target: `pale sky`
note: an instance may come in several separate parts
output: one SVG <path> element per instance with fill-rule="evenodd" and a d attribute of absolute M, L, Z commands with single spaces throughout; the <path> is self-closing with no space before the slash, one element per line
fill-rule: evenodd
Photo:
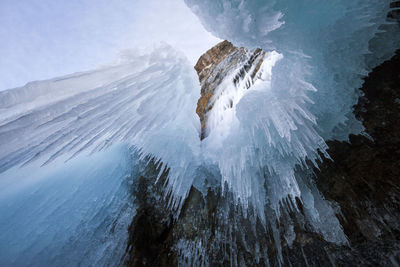
<path fill-rule="evenodd" d="M 194 65 L 200 55 L 220 41 L 204 29 L 197 18 L 184 3 L 183 0 L 0 0 L 0 90 L 21 86 L 30 81 L 47 79 L 80 71 L 88 70 L 113 61 L 120 51 L 136 47 L 151 47 L 161 41 L 168 43 L 185 53 L 188 58 Z"/>

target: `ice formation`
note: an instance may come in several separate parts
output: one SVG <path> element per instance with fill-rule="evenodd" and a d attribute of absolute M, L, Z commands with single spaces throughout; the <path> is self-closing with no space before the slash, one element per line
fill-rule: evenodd
<path fill-rule="evenodd" d="M 135 212 L 132 184 L 140 175 L 141 162 L 147 162 L 149 156 L 162 160 L 161 164 L 170 170 L 169 182 L 166 186 L 166 196 L 171 189 L 174 194 L 170 204 L 172 209 L 179 208 L 195 178 L 195 167 L 198 161 L 200 148 L 198 134 L 199 122 L 194 108 L 200 92 L 195 71 L 185 58 L 167 45 L 162 45 L 148 54 L 126 54 L 115 64 L 93 71 L 75 74 L 46 81 L 32 82 L 23 87 L 0 92 L 0 248 L 0 265 L 68 265 L 68 261 L 85 265 L 114 265 L 123 263 L 127 245 L 128 229 Z"/>
<path fill-rule="evenodd" d="M 95 152 L 103 149 L 117 142 L 125 143 L 142 151 L 143 157 L 150 155 L 162 160 L 172 171 L 169 185 L 174 192 L 178 207 L 180 200 L 190 188 L 192 181 L 182 179 L 194 177 L 185 172 L 192 171 L 191 165 L 195 165 L 199 154 L 198 119 L 195 113 L 195 106 L 199 93 L 196 73 L 185 58 L 167 45 L 163 45 L 147 55 L 126 55 L 121 63 L 94 71 L 76 74 L 47 81 L 30 83 L 23 87 L 5 91 L 0 93 L 1 113 L 0 137 L 2 141 L 0 145 L 0 170 L 4 171 L 15 165 L 25 165 L 38 159 L 45 166 L 62 155 L 66 155 L 68 160 L 83 151 Z"/>
<path fill-rule="evenodd" d="M 65 164 L 61 162 L 41 168 L 35 164 L 22 169 L 14 168 L 2 173 L 0 177 L 0 266 L 67 266 L 69 261 L 76 265 L 113 265 L 123 261 L 128 234 L 128 227 L 135 213 L 132 196 L 130 193 L 136 169 L 138 169 L 137 158 L 131 157 L 129 150 L 123 145 L 119 145 L 105 152 L 101 152 L 91 157 L 81 155 Z"/>
<path fill-rule="evenodd" d="M 56 256 L 62 250 L 73 250 L 67 240 L 76 240 L 76 246 L 85 248 L 78 253 L 86 253 L 86 238 L 94 238 L 97 244 L 89 251 L 90 257 L 107 249 L 120 253 L 115 247 L 118 242 L 123 242 L 125 220 L 134 213 L 134 207 L 128 206 L 129 198 L 124 183 L 137 162 L 149 155 L 159 161 L 169 172 L 165 196 L 170 195 L 170 207 L 178 212 L 192 185 L 203 191 L 200 167 L 217 166 L 221 177 L 219 183 L 233 194 L 237 203 L 256 212 L 264 224 L 279 218 L 280 207 L 285 200 L 298 198 L 303 202 L 308 219 L 315 229 L 331 242 L 347 243 L 332 209 L 320 196 L 308 174 L 295 172 L 299 166 L 306 167 L 308 161 L 317 162 L 320 152 L 327 157 L 325 141 L 329 139 L 346 139 L 349 133 L 362 133 L 362 125 L 353 117 L 352 108 L 357 100 L 362 79 L 373 67 L 391 55 L 398 42 L 398 27 L 385 19 L 390 5 L 385 1 L 268 1 L 186 0 L 187 5 L 199 16 L 206 28 L 219 37 L 250 48 L 259 47 L 266 51 L 263 64 L 258 72 L 259 77 L 248 90 L 248 76 L 236 84 L 232 82 L 237 72 L 228 73 L 218 89 L 220 94 L 210 114 L 208 128 L 209 136 L 200 142 L 200 124 L 195 111 L 200 92 L 198 78 L 193 68 L 183 56 L 166 44 L 146 54 L 132 54 L 117 64 L 90 71 L 50 80 L 30 83 L 25 86 L 0 93 L 0 181 L 1 185 L 0 206 L 0 244 L 12 243 L 0 258 L 0 264 L 18 263 L 18 254 L 23 250 L 39 257 L 51 246 Z M 115 220 L 122 237 L 108 247 L 100 241 L 104 238 L 101 228 L 109 224 L 111 214 L 121 214 Z M 135 150 L 141 155 L 136 158 L 126 155 Z M 69 218 L 65 223 L 65 216 L 77 213 L 80 218 Z M 95 230 L 101 232 L 95 238 L 87 235 Z M 116 144 L 122 144 L 126 149 L 111 148 Z M 17 224 L 27 220 L 30 225 Z M 57 263 L 55 258 L 49 262 Z"/>
<path fill-rule="evenodd" d="M 227 111 L 226 120 L 218 125 L 222 130 L 212 132 L 203 145 L 203 154 L 209 154 L 220 167 L 222 179 L 245 205 L 249 202 L 263 213 L 264 203 L 270 203 L 277 212 L 280 201 L 287 196 L 300 198 L 306 200 L 294 172 L 296 165 L 306 166 L 306 159 L 315 163 L 321 151 L 327 158 L 325 140 L 332 139 L 346 140 L 350 133 L 362 133 L 362 124 L 353 117 L 352 107 L 357 101 L 359 94 L 357 90 L 362 85 L 362 78 L 375 66 L 392 55 L 399 42 L 399 29 L 397 23 L 388 21 L 389 2 L 381 1 L 336 1 L 315 3 L 315 1 L 208 1 L 184 0 L 199 17 L 206 28 L 219 37 L 250 48 L 257 47 L 264 49 L 271 58 L 269 66 L 265 66 L 269 79 L 254 85 L 254 90 L 243 91 L 228 83 L 231 89 L 223 91 L 236 94 L 236 99 L 240 98 L 235 108 Z M 217 107 L 212 117 L 221 118 L 221 109 Z M 266 179 L 266 189 L 261 186 Z M 226 130 L 226 124 L 233 128 Z M 215 124 L 211 118 L 211 128 Z"/>

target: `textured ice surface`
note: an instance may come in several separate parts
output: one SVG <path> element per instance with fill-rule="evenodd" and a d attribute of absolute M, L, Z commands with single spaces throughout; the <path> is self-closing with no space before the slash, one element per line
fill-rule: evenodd
<path fill-rule="evenodd" d="M 349 125 L 355 121 L 350 111 L 358 96 L 356 89 L 360 87 L 363 77 L 375 66 L 392 55 L 394 50 L 399 45 L 399 29 L 396 22 L 387 22 L 386 17 L 389 7 L 390 1 L 376 1 L 370 0 L 348 1 L 344 0 L 328 1 L 314 1 L 306 0 L 302 1 L 288 0 L 279 1 L 273 0 L 265 1 L 221 0 L 213 1 L 185 0 L 195 13 L 199 16 L 206 28 L 221 38 L 233 41 L 235 45 L 250 47 L 260 47 L 266 50 L 275 50 L 284 56 L 284 60 L 280 63 L 284 71 L 275 72 L 276 87 L 283 89 L 296 86 L 295 82 L 306 80 L 319 91 L 309 95 L 315 104 L 309 105 L 310 109 L 317 118 L 323 138 L 341 137 L 346 138 L 347 129 L 342 133 L 339 129 L 343 123 Z M 355 132 L 360 131 L 359 127 L 353 128 Z"/>
<path fill-rule="evenodd" d="M 215 160 L 220 168 L 223 179 L 242 202 L 253 204 L 262 213 L 266 202 L 277 212 L 281 201 L 287 196 L 301 198 L 312 211 L 317 206 L 304 190 L 307 190 L 295 176 L 295 165 L 305 165 L 306 159 L 314 162 L 319 158 L 318 150 L 326 155 L 326 139 L 347 139 L 349 133 L 360 133 L 364 129 L 352 113 L 352 107 L 357 101 L 363 77 L 375 66 L 391 56 L 398 45 L 400 37 L 398 24 L 387 21 L 386 16 L 389 9 L 389 1 L 293 1 L 289 0 L 285 1 L 199 0 L 184 0 L 202 21 L 206 28 L 222 39 L 227 39 L 239 46 L 258 47 L 279 53 L 279 58 L 271 69 L 271 78 L 249 90 L 243 95 L 230 113 L 234 113 L 233 118 L 227 116 L 231 128 L 221 140 L 211 136 L 204 143 L 206 153 L 214 149 Z M 231 87 L 230 92 L 240 92 L 231 83 L 221 85 Z M 220 144 L 221 149 L 216 148 L 215 143 Z M 319 212 L 312 212 L 317 216 Z"/>
<path fill-rule="evenodd" d="M 311 174 L 295 172 L 297 166 L 306 166 L 306 159 L 314 161 L 319 158 L 318 150 L 326 155 L 327 147 L 324 140 L 318 133 L 316 117 L 310 110 L 308 104 L 312 102 L 307 94 L 318 90 L 311 85 L 298 77 L 286 77 L 280 76 L 288 73 L 285 58 L 282 54 L 272 51 L 265 54 L 263 63 L 256 75 L 260 77 L 248 88 L 250 68 L 239 83 L 233 83 L 237 70 L 227 75 L 215 91 L 215 102 L 212 109 L 209 113 L 209 135 L 202 141 L 202 151 L 206 164 L 213 164 L 218 165 L 222 179 L 221 184 L 226 185 L 233 194 L 236 200 L 247 209 L 253 208 L 263 223 L 271 223 L 280 218 L 280 208 L 286 204 L 288 198 L 295 204 L 295 198 L 300 199 L 303 203 L 307 219 L 312 225 L 315 231 L 319 232 L 329 241 L 341 243 L 346 243 L 346 239 L 338 221 L 328 203 L 323 200 L 313 183 Z M 299 64 L 295 67 L 298 75 L 307 71 Z M 277 231 L 273 222 L 271 228 Z M 268 214 L 264 211 L 267 205 Z"/>
<path fill-rule="evenodd" d="M 23 165 L 38 160 L 45 165 L 62 155 L 71 158 L 82 151 L 96 152 L 118 142 L 124 142 L 141 150 L 144 156 L 149 154 L 164 161 L 171 168 L 169 189 L 173 189 L 176 203 L 178 207 L 181 196 L 185 197 L 192 183 L 194 167 L 188 167 L 196 164 L 195 156 L 198 158 L 200 140 L 198 136 L 199 121 L 194 109 L 200 92 L 197 75 L 186 59 L 166 44 L 145 55 L 133 54 L 125 56 L 119 64 L 94 71 L 81 73 L 46 81 L 30 83 L 23 87 L 6 91 L 0 93 L 0 172 L 16 165 Z"/>
<path fill-rule="evenodd" d="M 135 211 L 132 193 L 132 180 L 135 176 L 137 158 L 133 158 L 126 146 L 120 145 L 89 157 L 83 154 L 65 164 L 61 160 L 41 168 L 34 164 L 21 169 L 13 168 L 0 174 L 0 266 L 68 266 L 75 265 L 94 266 L 115 265 L 124 258 L 128 235 L 128 229 Z"/>
<path fill-rule="evenodd" d="M 285 200 L 297 197 L 303 202 L 306 218 L 314 230 L 322 234 L 328 241 L 345 243 L 346 239 L 330 206 L 323 200 L 306 171 L 302 174 L 294 171 L 308 160 L 315 162 L 318 158 L 318 150 L 326 155 L 325 140 L 335 138 L 346 139 L 348 134 L 362 132 L 362 125 L 356 121 L 351 111 L 358 98 L 357 88 L 361 85 L 363 76 L 374 66 L 391 55 L 398 39 L 398 25 L 388 24 L 385 20 L 389 5 L 387 1 L 267 1 L 185 0 L 207 27 L 219 37 L 247 47 L 261 47 L 268 52 L 260 74 L 262 78 L 247 91 L 244 84 L 233 85 L 229 74 L 219 88 L 224 93 L 211 114 L 211 134 L 201 143 L 199 136 L 200 124 L 195 111 L 200 89 L 195 71 L 185 58 L 166 45 L 146 54 L 132 54 L 117 64 L 92 71 L 40 82 L 33 82 L 21 88 L 0 92 L 0 181 L 7 190 L 0 191 L 1 230 L 0 243 L 9 244 L 5 256 L 0 257 L 5 264 L 12 264 L 23 252 L 30 261 L 43 265 L 44 253 L 74 250 L 72 254 L 79 258 L 87 252 L 92 256 L 106 248 L 100 240 L 112 230 L 99 231 L 99 236 L 87 238 L 87 234 L 110 225 L 108 214 L 125 210 L 127 215 L 133 213 L 133 208 L 122 206 L 128 198 L 121 184 L 129 169 L 125 152 L 98 152 L 118 143 L 123 143 L 131 149 L 139 149 L 142 160 L 147 154 L 157 158 L 170 171 L 165 193 L 172 192 L 171 205 L 178 210 L 193 184 L 201 188 L 201 169 L 216 165 L 219 169 L 222 186 L 226 185 L 241 205 L 254 208 L 263 222 L 274 222 L 280 213 L 279 207 Z M 126 223 L 122 214 L 120 233 L 124 236 Z M 225 109 L 226 102 L 234 98 L 232 109 Z M 88 251 L 85 242 L 96 242 Z M 58 264 L 56 256 L 48 261 Z M 80 153 L 91 154 L 81 159 Z M 280 239 L 275 230 L 275 242 Z M 83 219 L 72 217 L 81 215 Z"/>
<path fill-rule="evenodd" d="M 95 266 L 120 264 L 123 260 L 126 250 L 129 225 L 134 215 L 132 191 L 132 180 L 139 177 L 138 162 L 148 155 L 161 159 L 171 169 L 166 194 L 171 189 L 175 195 L 170 201 L 173 208 L 179 207 L 181 198 L 185 198 L 193 182 L 200 149 L 198 128 L 200 124 L 194 109 L 200 90 L 196 73 L 187 60 L 168 46 L 164 45 L 147 54 L 127 54 L 116 64 L 93 71 L 75 74 L 50 80 L 30 83 L 23 87 L 0 92 L 0 265 L 61 265 L 78 264 Z"/>

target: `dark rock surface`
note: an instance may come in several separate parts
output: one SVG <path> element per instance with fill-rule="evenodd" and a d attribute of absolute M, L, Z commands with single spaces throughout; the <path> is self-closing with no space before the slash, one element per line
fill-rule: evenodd
<path fill-rule="evenodd" d="M 400 121 L 400 49 L 393 58 L 374 69 L 365 80 L 364 84 L 361 89 L 364 94 L 354 108 L 355 114 L 363 123 L 369 136 L 350 136 L 350 142 L 328 141 L 329 153 L 333 161 L 326 159 L 319 165 L 320 169 L 314 169 L 316 184 L 323 196 L 339 209 L 339 219 L 349 242 L 349 246 L 338 246 L 327 242 L 317 235 L 306 229 L 296 228 L 296 238 L 291 247 L 283 245 L 284 265 L 289 266 L 328 266 L 332 265 L 341 266 L 399 266 L 400 258 L 400 129 L 399 125 Z"/>
<path fill-rule="evenodd" d="M 343 216 L 340 220 L 354 253 L 358 253 L 364 259 L 363 264 L 386 266 L 390 265 L 395 260 L 400 263 L 400 126 L 400 50 L 394 57 L 373 70 L 365 80 L 362 90 L 365 95 L 360 100 L 354 111 L 358 118 L 362 120 L 367 132 L 373 140 L 364 136 L 350 136 L 350 143 L 333 141 L 329 142 L 329 152 L 334 162 L 327 160 L 320 165 L 321 169 L 316 171 L 318 186 L 326 199 L 334 201 L 340 206 Z M 345 253 L 342 258 L 346 258 Z"/>
<path fill-rule="evenodd" d="M 390 10 L 387 17 L 394 20 L 400 21 L 400 1 L 394 1 L 390 3 L 390 8 L 392 8 L 392 10 Z"/>
<path fill-rule="evenodd" d="M 130 236 L 127 250 L 129 256 L 126 266 L 177 266 L 176 257 L 171 249 L 172 243 L 170 236 L 173 220 L 170 210 L 166 207 L 165 202 L 162 197 L 162 181 L 165 181 L 167 173 L 163 173 L 159 183 L 155 183 L 156 178 L 159 171 L 153 161 L 150 161 L 142 172 L 143 174 L 134 185 L 134 194 L 136 197 L 135 204 L 139 207 L 129 229 Z"/>

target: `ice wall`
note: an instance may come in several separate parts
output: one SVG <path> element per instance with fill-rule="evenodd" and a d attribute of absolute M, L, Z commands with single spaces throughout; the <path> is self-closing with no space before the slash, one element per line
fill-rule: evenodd
<path fill-rule="evenodd" d="M 132 189 L 133 179 L 137 178 L 138 158 L 132 157 L 130 152 L 125 145 L 119 145 L 90 157 L 83 154 L 65 164 L 60 160 L 41 168 L 35 164 L 22 168 L 13 168 L 0 174 L 0 266 L 69 266 L 73 265 L 98 266 L 114 265 L 122 264 L 128 239 L 128 228 L 135 213 L 134 197 L 131 193 Z"/>
<path fill-rule="evenodd" d="M 0 265 L 38 265 L 82 265 L 99 266 L 118 265 L 123 263 L 127 247 L 128 229 L 135 212 L 132 182 L 141 175 L 141 164 L 154 156 L 164 168 L 169 167 L 169 178 L 166 184 L 165 197 L 172 191 L 174 196 L 169 198 L 172 209 L 179 210 L 196 177 L 196 169 L 200 161 L 199 121 L 194 109 L 200 90 L 197 75 L 187 59 L 166 44 L 142 54 L 134 52 L 126 53 L 114 64 L 90 71 L 44 81 L 32 82 L 23 87 L 0 92 Z"/>

